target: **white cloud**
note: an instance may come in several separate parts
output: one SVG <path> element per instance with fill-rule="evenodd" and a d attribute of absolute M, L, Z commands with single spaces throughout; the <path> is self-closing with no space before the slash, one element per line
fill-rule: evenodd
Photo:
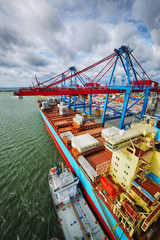
<path fill-rule="evenodd" d="M 0 83 L 0 87 L 7 86 L 29 86 L 34 80 L 35 73 L 40 80 L 45 80 L 68 69 L 71 66 L 75 66 L 80 70 L 105 57 L 113 52 L 114 48 L 118 48 L 122 45 L 128 45 L 135 50 L 133 53 L 146 71 L 155 79 L 160 75 L 160 70 L 158 64 L 160 57 L 159 53 L 160 39 L 160 17 L 159 8 L 160 0 L 156 1 L 146 0 L 147 1 L 137 0 L 133 1 L 123 0 L 116 1 L 110 0 L 84 0 L 80 1 L 76 0 L 64 0 L 60 1 L 56 0 L 31 0 L 27 1 L 23 0 L 10 1 L 6 0 L 0 2 L 0 68 L 1 74 Z M 91 77 L 96 75 L 102 66 L 87 73 Z M 118 67 L 118 74 L 122 73 L 122 68 Z"/>
<path fill-rule="evenodd" d="M 145 0 L 147 1 L 139 0 L 135 0 L 134 4 L 133 5 L 133 17 L 142 22 L 147 28 L 150 32 L 152 36 L 152 38 L 158 46 L 159 45 L 160 45 L 160 39 L 159 35 L 160 31 L 160 0 L 153 1 L 151 0 Z"/>
<path fill-rule="evenodd" d="M 80 24 L 78 28 L 75 28 L 75 30 L 73 33 L 73 38 L 74 46 L 79 52 L 88 53 L 95 52 L 97 47 L 100 45 L 102 45 L 108 42 L 110 37 L 109 35 L 102 26 L 96 23 L 92 20 L 91 21 L 83 22 Z"/>

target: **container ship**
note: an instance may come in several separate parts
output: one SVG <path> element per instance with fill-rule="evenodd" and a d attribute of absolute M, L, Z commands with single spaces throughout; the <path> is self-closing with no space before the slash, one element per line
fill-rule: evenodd
<path fill-rule="evenodd" d="M 68 240 L 78 239 L 85 240 L 93 239 L 96 240 L 101 240 L 99 239 L 107 240 L 107 238 L 85 200 L 78 185 L 79 179 L 73 175 L 68 167 L 64 166 L 64 163 L 58 162 L 55 167 L 51 169 L 48 176 L 49 186 L 52 197 L 53 202 L 63 236 L 63 239 Z"/>
<path fill-rule="evenodd" d="M 84 194 L 97 218 L 110 239 L 123 240 L 130 239 L 155 239 L 159 229 L 160 201 L 160 121 L 155 122 L 153 118 L 148 118 L 136 124 L 131 124 L 130 128 L 126 130 L 119 130 L 117 127 L 103 128 L 101 123 L 96 123 L 94 119 L 83 115 L 79 112 L 65 106 L 63 102 L 57 105 L 54 101 L 41 100 L 38 99 L 39 109 L 47 129 L 66 163 L 74 175 L 78 177 Z"/>

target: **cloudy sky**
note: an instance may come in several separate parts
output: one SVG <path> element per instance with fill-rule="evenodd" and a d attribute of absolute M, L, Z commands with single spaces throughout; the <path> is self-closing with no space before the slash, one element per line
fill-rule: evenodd
<path fill-rule="evenodd" d="M 73 65 L 80 70 L 105 57 L 113 53 L 114 48 L 118 48 L 122 45 L 127 45 L 134 50 L 133 54 L 152 79 L 159 81 L 160 77 L 160 0 L 65 0 L 0 0 L 0 87 L 19 87 L 28 86 L 35 82 L 34 75 L 36 74 L 40 82 L 63 72 Z M 96 70 L 89 74 L 94 74 Z"/>

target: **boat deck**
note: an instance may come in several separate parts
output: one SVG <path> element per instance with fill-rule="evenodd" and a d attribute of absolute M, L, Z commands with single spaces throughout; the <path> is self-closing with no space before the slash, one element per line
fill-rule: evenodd
<path fill-rule="evenodd" d="M 48 178 L 49 186 L 52 197 L 53 202 L 58 218 L 64 238 L 66 240 L 88 240 L 92 239 L 97 240 L 102 240 L 100 239 L 108 240 L 104 233 L 85 200 L 78 185 L 79 179 L 72 174 L 69 168 L 68 168 L 59 162 L 55 167 L 51 169 Z"/>
<path fill-rule="evenodd" d="M 83 197 L 79 195 L 68 204 L 59 207 L 58 212 L 59 219 L 62 229 L 66 229 L 64 231 L 64 236 L 66 240 L 81 239 L 92 239 L 96 240 L 103 239 L 107 239 L 100 226 L 92 213 Z"/>

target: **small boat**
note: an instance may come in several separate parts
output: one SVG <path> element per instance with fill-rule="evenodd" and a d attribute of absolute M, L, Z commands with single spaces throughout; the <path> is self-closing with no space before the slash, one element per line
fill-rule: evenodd
<path fill-rule="evenodd" d="M 64 236 L 64 239 L 68 240 L 79 239 L 87 240 L 92 239 L 96 240 L 101 239 L 108 240 L 104 233 L 85 200 L 78 185 L 79 179 L 73 175 L 69 168 L 64 166 L 60 162 L 55 167 L 50 170 L 48 177 L 50 190 L 52 195 L 53 202 L 58 218 L 62 232 Z"/>

